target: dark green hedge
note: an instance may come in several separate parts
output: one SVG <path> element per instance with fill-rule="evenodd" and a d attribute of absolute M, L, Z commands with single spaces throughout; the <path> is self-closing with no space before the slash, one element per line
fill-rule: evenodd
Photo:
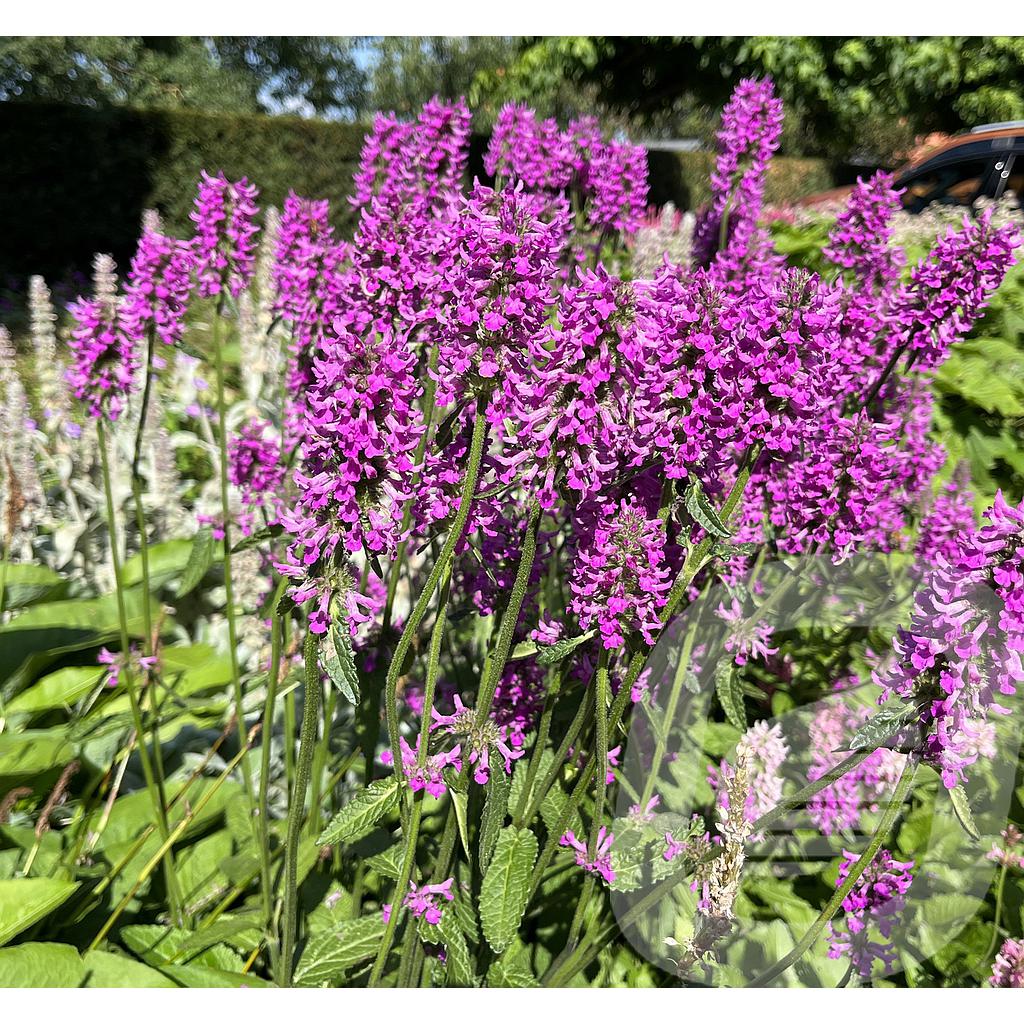
<path fill-rule="evenodd" d="M 223 170 L 232 177 L 247 176 L 261 189 L 261 202 L 280 206 L 290 187 L 302 195 L 331 199 L 334 222 L 344 235 L 352 229 L 352 211 L 347 201 L 366 127 L 292 118 L 118 109 L 94 110 L 78 106 L 0 103 L 0 275 L 25 276 L 34 272 L 57 278 L 71 268 L 86 269 L 95 251 L 110 252 L 123 266 L 133 251 L 143 209 L 159 208 L 170 231 L 184 236 L 192 231 L 188 217 L 200 169 Z M 712 154 L 653 152 L 651 156 L 651 204 L 673 203 L 686 209 L 707 200 Z M 768 201 L 781 202 L 831 186 L 826 164 L 815 160 L 777 159 L 768 178 Z M 469 174 L 483 176 L 482 155 L 486 139 L 472 137 Z"/>
<path fill-rule="evenodd" d="M 347 231 L 352 217 L 348 197 L 366 126 L 314 122 L 297 118 L 140 111 L 127 109 L 97 110 L 72 106 L 1 103 L 0 118 L 0 272 L 21 276 L 31 273 L 58 275 L 70 268 L 88 268 L 93 252 L 112 252 L 121 264 L 131 257 L 144 208 L 159 208 L 170 231 L 184 236 L 192 231 L 188 217 L 200 169 L 223 170 L 232 177 L 247 175 L 261 189 L 261 202 L 280 206 L 290 187 L 305 195 L 330 198 L 338 227 Z"/>

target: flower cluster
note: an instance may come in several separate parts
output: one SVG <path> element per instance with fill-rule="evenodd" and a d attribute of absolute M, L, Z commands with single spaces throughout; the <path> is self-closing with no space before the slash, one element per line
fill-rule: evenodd
<path fill-rule="evenodd" d="M 915 724 L 926 732 L 921 753 L 941 773 L 944 784 L 951 789 L 965 779 L 965 769 L 978 758 L 972 735 L 990 712 L 1000 713 L 999 695 L 1012 695 L 1024 675 L 1020 657 L 1024 649 L 1024 504 L 1013 509 L 999 492 L 978 530 L 960 532 L 952 558 L 937 555 L 937 566 L 924 578 L 909 629 L 901 630 L 894 644 L 898 664 L 878 677 L 886 692 L 883 699 L 897 697 L 914 703 L 920 710 Z"/>
<path fill-rule="evenodd" d="M 600 631 L 603 647 L 614 651 L 624 644 L 626 632 L 638 632 L 651 645 L 661 624 L 657 611 L 665 605 L 670 587 L 669 571 L 664 561 L 664 524 L 657 518 L 651 519 L 639 503 L 629 497 L 597 519 L 582 540 L 576 554 L 569 584 L 573 594 L 571 607 L 584 629 L 596 626 Z"/>
<path fill-rule="evenodd" d="M 260 510 L 264 511 L 268 525 L 276 522 L 283 505 L 281 491 L 285 476 L 285 468 L 281 461 L 281 448 L 279 439 L 266 435 L 271 426 L 262 420 L 253 419 L 246 423 L 228 445 L 228 480 L 239 490 L 243 509 L 242 531 L 247 535 L 251 532 L 253 515 Z"/>
<path fill-rule="evenodd" d="M 746 822 L 751 823 L 775 808 L 782 797 L 783 781 L 781 769 L 789 754 L 789 747 L 783 736 L 780 722 L 769 727 L 768 722 L 760 721 L 745 732 L 736 745 L 736 758 L 743 760 L 747 767 L 747 784 L 742 813 Z M 723 759 L 718 768 L 710 767 L 708 781 L 717 796 L 716 802 L 720 818 L 725 819 L 730 809 L 730 793 L 735 790 L 734 784 L 736 769 Z"/>
<path fill-rule="evenodd" d="M 616 875 L 611 862 L 611 848 L 615 835 L 601 825 L 598 832 L 595 856 L 591 859 L 587 844 L 576 836 L 571 829 L 562 835 L 559 841 L 560 846 L 572 848 L 576 851 L 575 862 L 587 872 L 598 875 L 610 884 L 615 881 Z"/>
<path fill-rule="evenodd" d="M 454 713 L 444 716 L 436 708 L 432 709 L 432 729 L 440 730 L 456 738 L 460 742 L 455 749 L 468 755 L 469 764 L 473 766 L 473 778 L 480 785 L 487 784 L 490 775 L 492 754 L 496 753 L 502 758 L 504 774 L 512 774 L 512 761 L 523 756 L 523 749 L 514 749 L 507 744 L 508 736 L 506 727 L 499 725 L 488 715 L 481 723 L 475 709 L 467 708 L 457 693 L 454 697 Z"/>
<path fill-rule="evenodd" d="M 90 415 L 95 418 L 105 416 L 114 422 L 125 408 L 128 396 L 134 391 L 136 374 L 139 363 L 138 349 L 133 339 L 123 330 L 118 318 L 116 307 L 111 308 L 97 299 L 80 299 L 68 308 L 76 322 L 69 340 L 72 359 L 66 378 L 76 397 L 84 402 Z"/>
<path fill-rule="evenodd" d="M 151 670 L 158 665 L 159 659 L 155 656 L 142 656 L 136 647 L 132 646 L 127 657 L 121 652 L 112 652 L 103 646 L 97 656 L 97 663 L 107 666 L 106 677 L 106 685 L 112 688 L 119 685 L 121 673 L 125 671 L 140 674 Z"/>
<path fill-rule="evenodd" d="M 1018 940 L 1007 938 L 1000 949 L 992 966 L 992 974 L 989 979 L 989 983 L 992 987 L 1001 988 L 1024 988 L 1024 940 Z"/>
<path fill-rule="evenodd" d="M 881 961 L 886 971 L 890 970 L 897 959 L 891 937 L 905 906 L 905 896 L 911 885 L 913 862 L 897 862 L 888 851 L 881 848 L 841 905 L 846 915 L 844 924 L 831 927 L 829 959 L 849 957 L 854 970 L 864 979 L 870 978 L 875 960 Z M 848 876 L 851 868 L 859 859 L 858 855 L 844 851 L 836 886 L 841 886 Z"/>
<path fill-rule="evenodd" d="M 739 82 L 722 114 L 722 127 L 718 135 L 719 154 L 712 178 L 712 202 L 696 224 L 692 256 L 697 265 L 706 266 L 719 251 L 730 270 L 741 265 L 758 243 L 756 227 L 762 204 L 766 171 L 772 155 L 778 148 L 783 118 L 782 103 L 775 95 L 771 80 L 746 79 Z"/>
<path fill-rule="evenodd" d="M 220 296 L 224 291 L 236 299 L 252 279 L 255 267 L 255 246 L 254 237 L 258 230 L 255 219 L 258 210 L 255 201 L 259 191 L 244 178 L 236 182 L 230 182 L 222 171 L 213 177 L 203 170 L 194 209 L 190 216 L 197 228 L 193 246 L 200 295 L 207 297 Z"/>
<path fill-rule="evenodd" d="M 429 924 L 436 925 L 440 922 L 444 905 L 442 901 L 450 902 L 454 900 L 452 889 L 454 878 L 450 878 L 439 884 L 427 884 L 419 886 L 413 881 L 409 882 L 410 890 L 403 899 L 402 905 L 411 911 L 415 918 L 422 918 Z M 383 904 L 382 915 L 386 924 L 390 918 L 392 908 L 391 904 Z"/>
<path fill-rule="evenodd" d="M 174 346 L 183 337 L 185 311 L 190 293 L 193 264 L 192 250 L 189 244 L 152 231 L 145 231 L 141 237 L 129 271 L 121 313 L 124 332 L 136 342 L 143 343 L 151 332 L 165 344 Z"/>
<path fill-rule="evenodd" d="M 571 122 L 565 131 L 560 131 L 554 119 L 539 121 L 531 110 L 510 103 L 499 113 L 485 159 L 485 170 L 499 180 L 520 182 L 528 189 L 542 193 L 555 194 L 571 188 L 577 191 L 583 203 L 588 224 L 593 230 L 629 234 L 636 230 L 644 213 L 647 189 L 647 156 L 642 147 L 614 140 L 605 141 L 595 119 L 585 118 Z"/>

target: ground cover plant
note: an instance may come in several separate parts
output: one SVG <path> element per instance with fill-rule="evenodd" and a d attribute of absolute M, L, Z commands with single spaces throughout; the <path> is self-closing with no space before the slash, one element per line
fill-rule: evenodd
<path fill-rule="evenodd" d="M 31 353 L 1 337 L 3 495 L 0 642 L 0 979 L 4 984 L 181 986 L 1024 985 L 1019 685 L 1024 676 L 1024 528 L 1014 382 L 979 389 L 969 359 L 1017 360 L 1020 348 L 978 333 L 1018 315 L 1002 286 L 1022 243 L 1015 219 L 985 210 L 939 228 L 917 252 L 894 241 L 900 201 L 885 173 L 860 182 L 835 218 L 768 230 L 761 199 L 784 114 L 769 80 L 744 80 L 724 110 L 710 204 L 690 217 L 661 216 L 647 238 L 644 150 L 605 135 L 592 118 L 562 126 L 515 105 L 500 112 L 485 162 L 494 187 L 464 181 L 471 115 L 464 103 L 429 102 L 414 121 L 378 115 L 352 186 L 358 226 L 351 243 L 335 238 L 326 202 L 290 195 L 281 211 L 260 211 L 257 185 L 210 173 L 199 181 L 190 239 L 171 238 L 150 213 L 126 274 L 101 257 L 64 330 L 41 278 L 31 283 Z M 1002 455 L 986 460 L 970 447 L 996 434 Z"/>

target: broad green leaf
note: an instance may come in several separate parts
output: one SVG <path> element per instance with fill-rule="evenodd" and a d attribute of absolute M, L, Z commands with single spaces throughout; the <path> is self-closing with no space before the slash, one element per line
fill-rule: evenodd
<path fill-rule="evenodd" d="M 73 946 L 55 943 L 44 943 L 31 942 L 0 949 L 0 989 L 13 988 L 75 988 L 80 987 L 86 975 L 86 968 L 78 951 Z"/>
<path fill-rule="evenodd" d="M 187 964 L 167 964 L 160 967 L 160 971 L 185 988 L 263 988 L 274 987 L 271 983 L 256 975 L 227 971 L 195 963 Z"/>
<path fill-rule="evenodd" d="M 507 811 L 510 786 L 510 777 L 501 771 L 490 772 L 486 788 L 486 797 L 482 815 L 478 841 L 481 870 L 486 871 L 492 857 L 499 833 L 504 824 Z"/>
<path fill-rule="evenodd" d="M 68 582 L 50 568 L 32 563 L 16 563 L 7 565 L 6 572 L 5 597 L 3 607 L 8 611 L 23 608 L 43 600 L 55 600 L 67 590 Z"/>
<path fill-rule="evenodd" d="M 560 640 L 553 644 L 538 647 L 537 661 L 543 665 L 550 665 L 561 661 L 579 647 L 587 642 L 596 634 L 596 630 L 590 630 L 585 633 L 576 637 Z"/>
<path fill-rule="evenodd" d="M 66 653 L 93 647 L 116 640 L 120 634 L 119 616 L 116 595 L 110 593 L 100 598 L 63 601 L 34 605 L 21 612 L 0 628 L 0 679 L 5 699 L 10 699 L 39 674 L 40 670 Z M 135 639 L 144 633 L 141 591 L 136 588 L 125 592 L 125 602 L 129 635 Z M 152 621 L 159 620 L 159 604 L 149 597 Z M 167 628 L 172 628 L 174 624 L 167 620 Z"/>
<path fill-rule="evenodd" d="M 174 982 L 159 971 L 129 957 L 99 950 L 93 950 L 85 954 L 82 959 L 86 974 L 83 985 L 88 988 L 177 988 Z"/>
<path fill-rule="evenodd" d="M 31 687 L 14 697 L 7 706 L 8 713 L 26 713 L 33 714 L 59 707 L 71 706 L 95 689 L 105 675 L 105 669 L 94 666 L 64 668 L 43 677 Z"/>
<path fill-rule="evenodd" d="M 178 584 L 177 597 L 185 596 L 197 587 L 211 567 L 214 559 L 214 541 L 209 527 L 203 527 L 197 531 L 192 540 L 191 549 Z"/>
<path fill-rule="evenodd" d="M 975 841 L 979 841 L 981 837 L 975 821 L 967 795 L 962 785 L 958 785 L 953 789 L 948 791 L 956 817 L 968 836 Z"/>
<path fill-rule="evenodd" d="M 715 677 L 716 694 L 728 721 L 742 732 L 746 730 L 746 715 L 743 699 L 743 687 L 734 663 L 726 655 L 716 668 Z"/>
<path fill-rule="evenodd" d="M 160 542 L 150 546 L 148 552 L 150 587 L 154 591 L 180 577 L 189 562 L 194 545 L 191 539 L 179 538 Z M 123 581 L 125 586 L 137 586 L 142 584 L 142 563 L 140 554 L 136 554 L 126 561 L 123 570 Z"/>
<path fill-rule="evenodd" d="M 0 881 L 0 945 L 4 945 L 25 929 L 45 917 L 62 904 L 78 889 L 80 883 L 48 878 L 28 877 Z"/>
<path fill-rule="evenodd" d="M 369 959 L 377 954 L 384 933 L 385 925 L 381 913 L 375 913 L 357 919 L 341 922 L 337 927 L 320 933 L 309 940 L 296 967 L 294 979 L 296 986 L 315 987 L 332 981 L 347 969 Z"/>
<path fill-rule="evenodd" d="M 404 851 L 404 845 L 398 841 L 379 853 L 367 858 L 365 862 L 367 867 L 388 878 L 396 880 L 400 877 L 401 863 Z"/>
<path fill-rule="evenodd" d="M 698 481 L 694 481 L 686 489 L 684 493 L 684 504 L 687 511 L 694 520 L 709 534 L 714 537 L 727 538 L 732 537 L 732 532 L 722 523 L 717 511 L 706 495 L 702 486 Z"/>
<path fill-rule="evenodd" d="M 482 882 L 479 909 L 484 934 L 491 948 L 497 953 L 501 952 L 514 940 L 528 900 L 530 877 L 538 851 L 537 837 L 527 829 L 517 829 L 510 826 L 501 830 L 491 862 Z"/>
<path fill-rule="evenodd" d="M 64 730 L 55 728 L 48 730 L 26 730 L 21 732 L 0 734 L 0 778 L 7 779 L 15 777 L 34 777 L 69 763 L 75 756 L 75 749 L 67 740 Z"/>
<path fill-rule="evenodd" d="M 317 846 L 340 843 L 350 843 L 368 834 L 383 817 L 398 807 L 398 778 L 393 774 L 382 779 L 376 780 L 356 794 L 350 802 L 343 807 L 325 828 L 317 840 Z"/>

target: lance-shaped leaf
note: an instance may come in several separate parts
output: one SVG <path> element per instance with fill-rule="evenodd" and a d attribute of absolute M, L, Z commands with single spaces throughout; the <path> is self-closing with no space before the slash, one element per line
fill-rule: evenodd
<path fill-rule="evenodd" d="M 398 777 L 392 774 L 369 784 L 366 788 L 359 791 L 350 802 L 343 807 L 325 828 L 317 840 L 318 845 L 342 843 L 351 843 L 368 834 L 383 817 L 398 807 Z"/>
<path fill-rule="evenodd" d="M 501 771 L 492 771 L 486 786 L 486 798 L 481 820 L 479 836 L 479 853 L 481 870 L 486 871 L 492 857 L 500 831 L 503 826 L 507 811 L 511 778 Z"/>
<path fill-rule="evenodd" d="M 967 795 L 962 785 L 958 785 L 949 792 L 953 808 L 957 818 L 964 830 L 970 838 L 976 841 L 980 840 L 981 836 L 974 819 Z"/>
<path fill-rule="evenodd" d="M 421 918 L 418 924 L 420 936 L 425 942 L 443 945 L 447 953 L 446 961 L 447 977 L 450 984 L 457 987 L 477 987 L 478 981 L 474 971 L 467 943 L 456 916 L 449 908 L 444 908 L 438 924 L 434 925 Z"/>
<path fill-rule="evenodd" d="M 492 859 L 483 880 L 479 904 L 480 917 L 485 937 L 493 950 L 498 954 L 509 946 L 515 937 L 528 902 L 531 873 L 537 856 L 538 846 L 536 837 L 531 831 L 510 826 L 501 830 Z"/>
<path fill-rule="evenodd" d="M 341 599 L 335 594 L 330 603 L 331 626 L 321 637 L 318 647 L 319 661 L 332 683 L 351 704 L 358 704 L 361 696 L 358 676 L 345 607 Z"/>
<path fill-rule="evenodd" d="M 275 539 L 283 534 L 284 526 L 278 522 L 259 529 L 238 541 L 232 548 L 232 553 L 238 553 L 255 547 L 267 541 Z"/>
<path fill-rule="evenodd" d="M 723 658 L 717 667 L 715 675 L 716 693 L 720 704 L 729 722 L 741 731 L 745 731 L 747 727 L 745 710 L 743 700 L 743 687 L 734 663 L 730 658 Z"/>
<path fill-rule="evenodd" d="M 684 495 L 685 508 L 692 518 L 709 534 L 714 537 L 727 538 L 732 537 L 732 532 L 722 523 L 717 511 L 705 493 L 702 486 L 698 481 L 694 481 L 686 489 Z"/>
<path fill-rule="evenodd" d="M 191 593 L 202 580 L 211 567 L 213 560 L 214 544 L 212 534 L 209 528 L 204 527 L 197 531 L 193 538 L 192 547 L 177 588 L 177 596 L 181 597 Z"/>
<path fill-rule="evenodd" d="M 863 749 L 874 749 L 880 746 L 902 728 L 919 717 L 922 704 L 909 704 L 897 701 L 885 704 L 882 709 L 865 722 L 854 734 L 848 748 L 851 752 Z"/>
<path fill-rule="evenodd" d="M 553 644 L 539 647 L 537 656 L 539 664 L 546 665 L 555 664 L 565 658 L 579 647 L 587 642 L 596 634 L 596 630 L 589 630 L 588 632 L 576 637 L 560 640 Z"/>

